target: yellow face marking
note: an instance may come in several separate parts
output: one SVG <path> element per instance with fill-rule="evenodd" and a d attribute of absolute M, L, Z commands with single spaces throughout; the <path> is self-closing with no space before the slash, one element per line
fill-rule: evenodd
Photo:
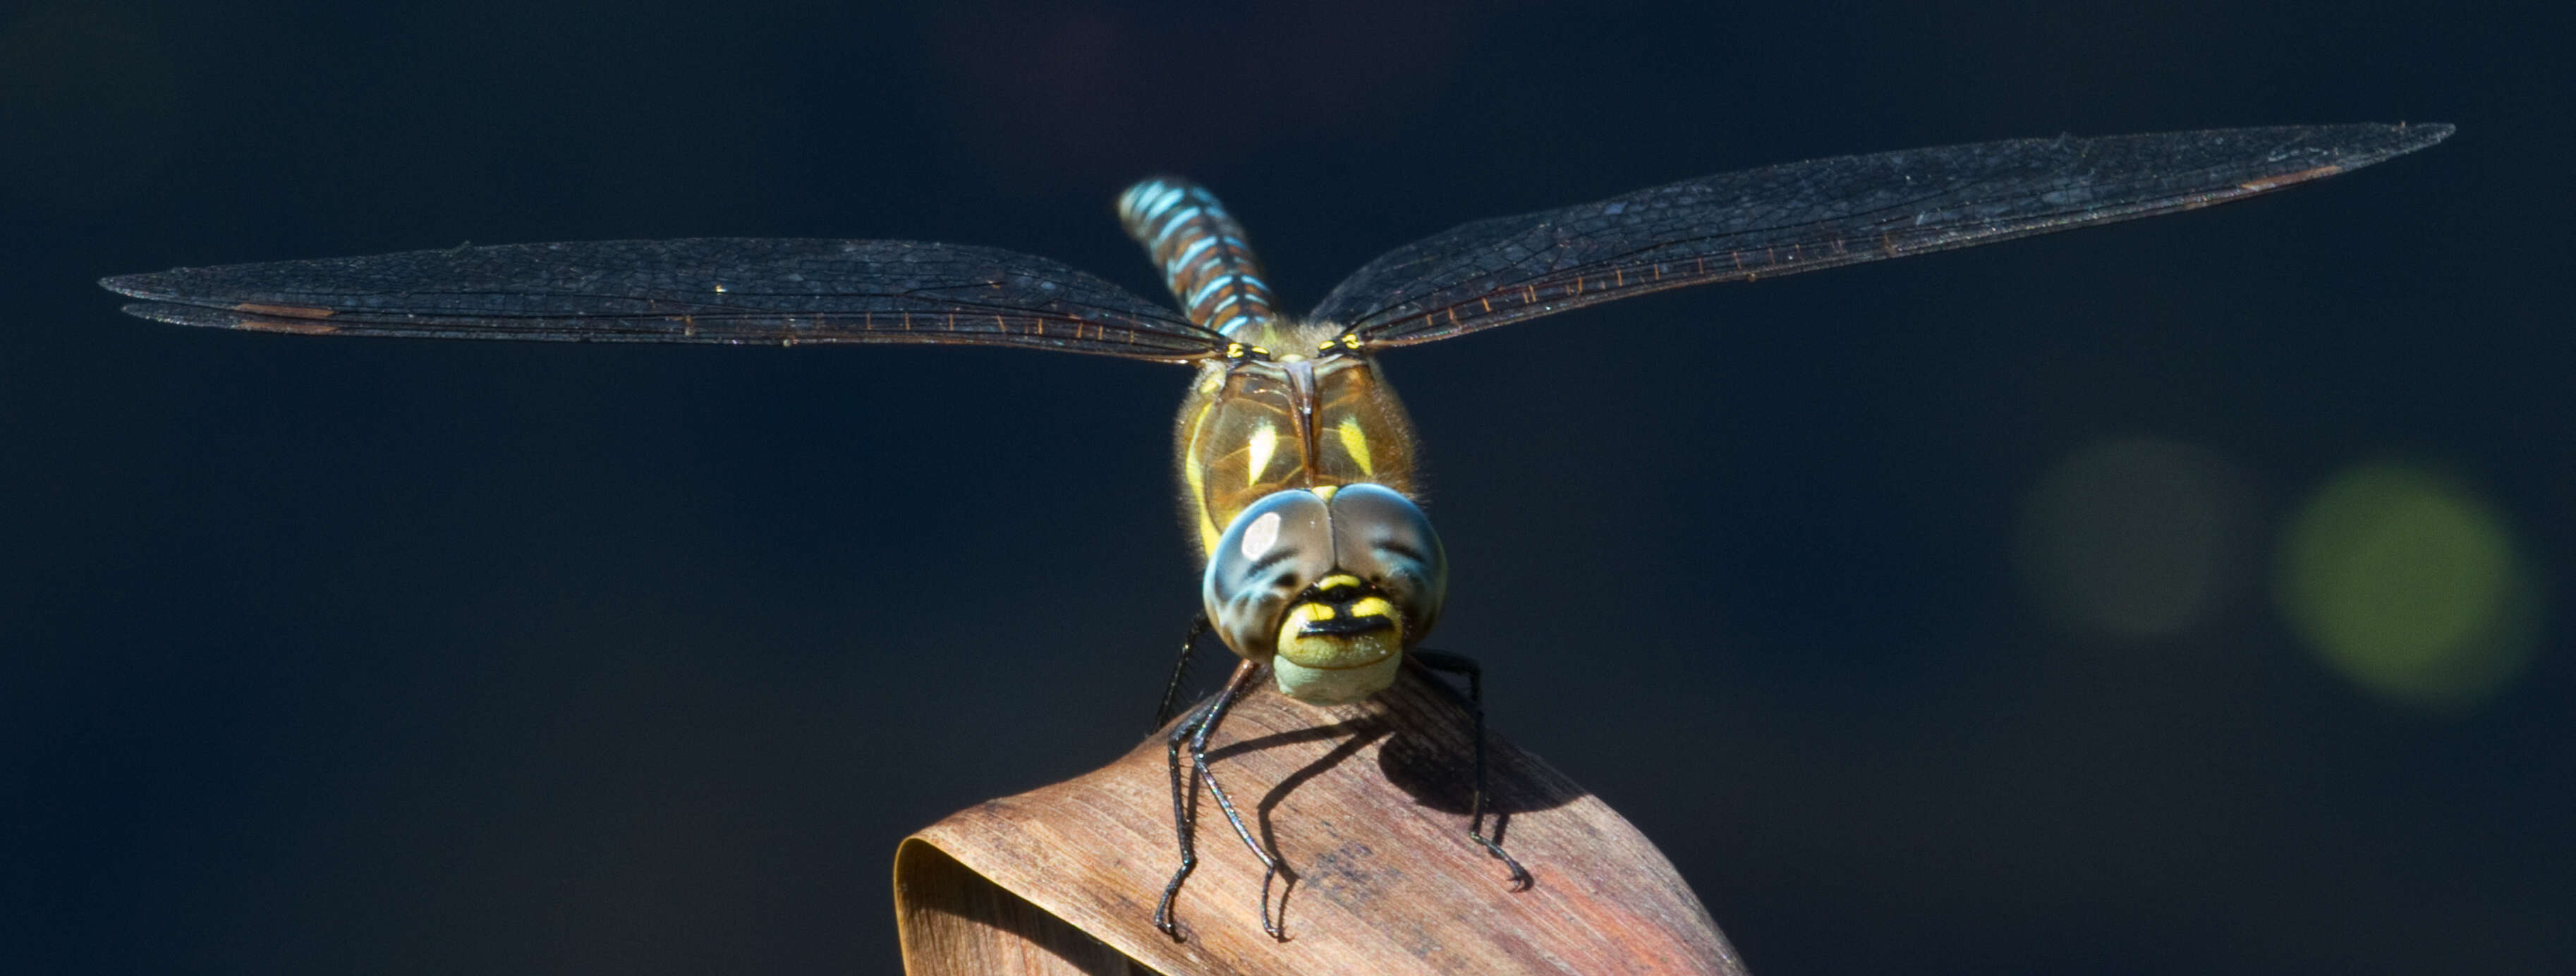
<path fill-rule="evenodd" d="M 1340 588 L 1356 588 L 1363 585 L 1362 581 L 1354 575 L 1343 573 L 1335 573 L 1318 580 L 1315 586 L 1318 591 L 1328 591 Z"/>
<path fill-rule="evenodd" d="M 1249 454 L 1248 465 L 1248 484 L 1259 484 L 1263 474 L 1273 458 L 1278 438 L 1277 432 L 1272 425 L 1265 423 L 1252 433 L 1248 446 Z"/>
<path fill-rule="evenodd" d="M 1391 656 L 1401 648 L 1401 623 L 1390 614 L 1384 615 L 1393 626 L 1355 635 L 1311 634 L 1304 632 L 1308 625 L 1335 619 L 1336 611 L 1322 604 L 1310 602 L 1294 606 L 1283 621 L 1278 650 L 1281 657 L 1306 668 L 1339 669 L 1365 665 Z"/>
<path fill-rule="evenodd" d="M 1350 610 L 1354 617 L 1369 617 L 1373 616 L 1394 617 L 1394 609 L 1391 602 L 1380 596 L 1369 596 L 1351 604 Z"/>
<path fill-rule="evenodd" d="M 1364 475 L 1374 475 L 1373 464 L 1370 458 L 1366 434 L 1355 415 L 1346 415 L 1335 428 L 1339 443 Z"/>

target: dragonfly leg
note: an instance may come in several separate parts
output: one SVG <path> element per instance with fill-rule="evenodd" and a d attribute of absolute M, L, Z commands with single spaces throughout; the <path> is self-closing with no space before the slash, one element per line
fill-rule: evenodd
<path fill-rule="evenodd" d="M 1219 808 L 1241 841 L 1265 867 L 1260 910 L 1264 931 L 1275 939 L 1284 939 L 1284 903 L 1281 911 L 1282 917 L 1274 923 L 1271 911 L 1271 885 L 1282 871 L 1279 859 L 1265 848 L 1249 829 L 1232 800 L 1214 776 L 1206 757 L 1207 742 L 1224 716 L 1234 704 L 1256 687 L 1265 670 L 1263 665 L 1247 661 L 1241 663 L 1213 704 L 1208 717 L 1191 738 L 1191 756 L 1196 773 L 1206 784 Z"/>
<path fill-rule="evenodd" d="M 1167 735 L 1167 755 L 1175 832 L 1180 864 L 1165 888 L 1153 917 L 1155 927 L 1176 940 L 1180 939 L 1172 912 L 1174 901 L 1183 882 L 1197 864 L 1193 840 L 1195 823 L 1194 806 L 1185 792 L 1180 755 L 1182 746 L 1207 719 L 1218 703 L 1213 701 L 1195 709 Z"/>
<path fill-rule="evenodd" d="M 1157 928 L 1178 940 L 1179 936 L 1172 908 L 1180 887 L 1197 864 L 1193 838 L 1195 819 L 1188 797 L 1199 780 L 1204 780 L 1233 828 L 1274 876 L 1278 870 L 1277 862 L 1254 841 L 1236 809 L 1210 772 L 1206 756 L 1206 744 L 1227 711 L 1256 685 L 1263 672 L 1263 665 L 1247 661 L 1241 662 L 1223 690 L 1212 700 L 1194 711 L 1167 735 L 1167 761 L 1171 779 L 1176 835 L 1182 863 L 1166 887 L 1153 919 Z M 1194 777 L 1185 788 L 1180 765 L 1180 749 L 1185 740 L 1189 746 Z M 1279 931 L 1271 925 L 1267 912 L 1269 875 L 1264 876 L 1264 929 L 1277 937 Z"/>
<path fill-rule="evenodd" d="M 1442 681 L 1431 682 L 1445 695 L 1470 713 L 1473 723 L 1473 786 L 1468 836 L 1508 868 L 1514 890 L 1526 890 L 1534 882 L 1528 871 L 1481 830 L 1488 787 L 1486 736 L 1481 698 L 1481 667 L 1473 658 L 1453 653 L 1416 649 L 1408 652 L 1414 660 L 1430 671 L 1460 674 L 1466 678 L 1469 690 L 1463 699 L 1453 687 Z"/>
<path fill-rule="evenodd" d="M 1211 626 L 1208 618 L 1203 612 L 1196 615 L 1182 642 L 1172 673 L 1160 702 L 1152 729 L 1158 730 L 1171 718 L 1189 668 L 1191 655 L 1197 641 Z"/>

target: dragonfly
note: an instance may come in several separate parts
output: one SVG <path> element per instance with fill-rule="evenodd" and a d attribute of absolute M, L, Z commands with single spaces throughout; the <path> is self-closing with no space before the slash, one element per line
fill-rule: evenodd
<path fill-rule="evenodd" d="M 1196 864 L 1194 798 L 1202 783 L 1242 843 L 1266 866 L 1260 921 L 1272 938 L 1285 938 L 1269 897 L 1281 863 L 1251 832 L 1208 764 L 1208 744 L 1231 708 L 1265 682 L 1298 702 L 1354 703 L 1391 686 L 1404 666 L 1461 677 L 1467 690 L 1432 681 L 1473 719 L 1474 786 L 1465 833 L 1522 890 L 1532 877 L 1484 828 L 1487 790 L 1480 665 L 1420 645 L 1441 614 L 1449 576 L 1444 548 L 1418 502 L 1415 431 L 1377 361 L 1380 353 L 1668 288 L 1782 276 L 2188 210 L 2277 191 L 2438 144 L 2454 127 L 2419 123 L 2242 128 L 2105 137 L 2008 140 L 1811 160 L 1691 179 L 1574 206 L 1471 222 L 1392 250 L 1359 268 L 1302 317 L 1282 313 L 1240 223 L 1207 189 L 1173 176 L 1142 180 L 1116 200 L 1122 225 L 1158 265 L 1177 310 L 1052 259 L 988 247 L 898 240 L 714 238 L 474 246 L 370 256 L 201 267 L 104 278 L 102 286 L 138 300 L 123 311 L 170 324 L 313 335 L 794 346 L 911 343 L 1003 346 L 1145 359 L 1193 369 L 1174 432 L 1185 516 L 1202 558 L 1200 604 L 1156 716 L 1170 773 L 1178 861 L 1151 923 L 1180 940 L 1173 901 Z M 1192 647 L 1211 629 L 1240 659 L 1221 690 L 1168 726 Z"/>

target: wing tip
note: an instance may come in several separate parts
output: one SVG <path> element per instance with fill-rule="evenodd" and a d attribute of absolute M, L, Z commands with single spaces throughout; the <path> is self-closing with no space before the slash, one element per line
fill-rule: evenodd
<path fill-rule="evenodd" d="M 2275 162 L 2304 157 L 2315 164 L 2300 169 L 2277 172 L 2239 184 L 2240 190 L 2261 193 L 2344 173 L 2376 164 L 2438 144 L 2456 132 L 2456 126 L 2446 123 L 2365 123 L 2315 127 L 2301 130 L 2274 157 Z"/>
<path fill-rule="evenodd" d="M 2390 144 L 2382 148 L 2385 154 L 2381 158 L 2403 154 L 2430 147 L 2447 139 L 2456 132 L 2456 126 L 2449 123 L 2427 122 L 2399 122 L 2392 124 L 2385 124 L 2380 127 L 2391 139 Z"/>
<path fill-rule="evenodd" d="M 2455 133 L 2457 127 L 2449 123 L 2400 122 L 2367 124 L 2340 128 L 2347 132 L 2358 128 L 2367 134 L 2332 140 L 2349 157 L 2337 163 L 2344 169 L 2359 168 L 2436 145 Z"/>
<path fill-rule="evenodd" d="M 264 311 L 258 306 L 243 306 L 235 308 L 216 308 L 169 302 L 152 301 L 126 304 L 121 309 L 124 313 L 151 321 L 184 326 L 313 335 L 339 333 L 342 328 L 308 317 Z"/>
<path fill-rule="evenodd" d="M 128 297 L 150 299 L 163 297 L 163 293 L 153 288 L 153 284 L 162 277 L 162 273 L 137 273 L 104 277 L 97 280 L 97 284 L 105 289 Z"/>
<path fill-rule="evenodd" d="M 2432 122 L 2418 122 L 2410 123 L 2401 121 L 2392 127 L 2399 132 L 2412 135 L 2414 139 L 2413 147 L 2418 148 L 2435 144 L 2446 139 L 2456 132 L 2456 125 L 2450 123 Z"/>
<path fill-rule="evenodd" d="M 120 309 L 124 313 L 138 318 L 170 324 L 198 326 L 218 326 L 229 327 L 228 323 L 209 322 L 204 314 L 210 310 L 167 302 L 147 301 L 124 304 Z M 134 292 L 123 292 L 130 295 Z"/>

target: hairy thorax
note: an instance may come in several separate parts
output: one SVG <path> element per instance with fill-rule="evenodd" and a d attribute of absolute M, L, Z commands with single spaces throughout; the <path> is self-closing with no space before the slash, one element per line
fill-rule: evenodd
<path fill-rule="evenodd" d="M 1280 326 L 1260 338 L 1273 357 L 1249 356 L 1203 363 L 1179 414 L 1175 435 L 1184 515 L 1200 544 L 1202 555 L 1210 555 L 1229 524 L 1250 504 L 1276 491 L 1374 483 L 1411 497 L 1415 490 L 1414 435 L 1410 421 L 1373 359 L 1352 350 L 1318 351 L 1337 335 L 1331 328 Z"/>

